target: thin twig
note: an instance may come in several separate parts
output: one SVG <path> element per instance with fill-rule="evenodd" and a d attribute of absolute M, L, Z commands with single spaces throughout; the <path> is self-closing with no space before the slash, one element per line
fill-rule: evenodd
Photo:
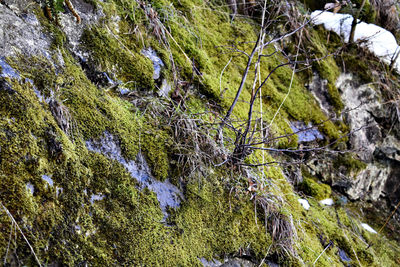
<path fill-rule="evenodd" d="M 386 221 L 383 226 L 379 229 L 378 233 L 380 233 L 382 231 L 389 221 L 394 214 L 396 212 L 400 205 L 400 201 L 399 201 L 396 206 L 392 213 L 388 217 Z"/>
<path fill-rule="evenodd" d="M 40 267 L 42 266 L 33 248 L 30 244 L 28 240 L 17 223 L 12 215 L 9 211 L 3 204 L 1 201 L 0 203 L 2 207 L 6 213 L 11 219 L 12 221 L 18 229 L 21 234 L 29 247 L 32 253 L 33 254 L 36 261 Z"/>
<path fill-rule="evenodd" d="M 12 233 L 14 229 L 14 222 L 12 222 L 11 226 L 11 230 L 10 232 L 8 245 L 6 251 L 6 252 L 4 260 L 4 266 L 6 265 L 7 261 L 8 253 L 11 242 L 12 237 Z"/>
<path fill-rule="evenodd" d="M 313 263 L 313 266 L 315 266 L 315 264 L 318 260 L 323 254 L 332 244 L 332 242 L 330 242 L 320 254 Z"/>

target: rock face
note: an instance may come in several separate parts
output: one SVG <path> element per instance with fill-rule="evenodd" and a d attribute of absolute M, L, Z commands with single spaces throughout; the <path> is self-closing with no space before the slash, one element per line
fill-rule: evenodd
<path fill-rule="evenodd" d="M 49 56 L 48 49 L 52 40 L 43 33 L 43 31 L 37 18 L 33 12 L 29 8 L 28 1 L 22 0 L 24 1 L 9 1 L 8 7 L 0 4 L 0 52 L 2 57 L 5 57 L 15 55 L 19 53 L 26 55 L 38 54 L 47 57 Z"/>
<path fill-rule="evenodd" d="M 396 126 L 392 134 L 386 118 L 387 108 L 371 86 L 358 84 L 351 75 L 340 75 L 337 86 L 349 111 L 341 116 L 355 133 L 349 137 L 348 147 L 357 152 L 315 159 L 309 164 L 311 175 L 303 180 L 310 192 L 297 193 L 288 179 L 301 183 L 302 167 L 292 175 L 291 167 L 274 164 L 280 155 L 254 150 L 243 159 L 243 166 L 231 159 L 228 154 L 243 133 L 236 125 L 240 126 L 248 116 L 249 98 L 253 98 L 249 77 L 233 112 L 223 129 L 223 144 L 216 143 L 216 130 L 235 95 L 247 63 L 238 51 L 249 53 L 259 30 L 258 21 L 240 16 L 229 22 L 226 7 L 220 7 L 209 1 L 170 1 L 70 0 L 80 17 L 80 23 L 68 8 L 59 11 L 59 26 L 45 15 L 44 5 L 56 0 L 0 0 L 0 208 L 0 253 L 7 265 L 92 266 L 258 266 L 263 263 L 272 266 L 312 265 L 318 257 L 320 266 L 339 265 L 357 253 L 361 264 L 369 267 L 373 262 L 383 266 L 392 266 L 396 256 L 380 257 L 390 248 L 374 246 L 366 253 L 364 243 L 359 244 L 359 235 L 369 243 L 369 235 L 361 228 L 359 219 L 351 217 L 355 223 L 345 225 L 349 218 L 344 205 L 334 205 L 330 187 L 310 176 L 316 176 L 345 192 L 353 199 L 376 199 L 384 195 L 395 201 L 399 196 L 400 152 Z M 268 149 L 289 151 L 295 147 L 309 147 L 337 138 L 345 127 L 326 120 L 337 110 L 330 105 L 330 96 L 320 89 L 327 87 L 327 82 L 314 75 L 310 93 L 303 85 L 303 79 L 293 75 L 292 66 L 282 66 L 269 76 L 268 88 L 255 104 L 257 117 L 251 135 L 256 147 L 259 139 Z M 268 68 L 281 65 L 287 58 L 276 52 L 261 60 Z M 339 256 L 334 249 L 328 249 L 325 240 L 344 250 Z M 296 153 L 291 159 L 306 158 L 308 154 Z M 16 232 L 16 222 L 27 239 Z M 275 109 L 286 98 L 278 114 Z M 275 112 L 277 120 L 268 123 Z"/>
<path fill-rule="evenodd" d="M 361 199 L 374 201 L 381 197 L 388 197 L 395 202 L 398 198 L 399 182 L 398 178 L 399 168 L 397 167 L 399 163 L 400 142 L 394 134 L 396 129 L 388 129 L 385 122 L 390 106 L 382 104 L 382 100 L 378 91 L 374 88 L 372 84 L 360 84 L 353 75 L 346 73 L 342 73 L 338 79 L 336 85 L 341 93 L 343 103 L 345 104 L 345 112 L 341 115 L 343 120 L 349 125 L 352 133 L 349 137 L 349 149 L 355 152 L 351 157 L 366 164 L 357 168 L 351 162 L 340 160 L 338 156 L 328 157 L 328 160 L 324 159 L 314 160 L 309 165 L 313 173 L 334 186 L 344 191 L 353 200 Z M 318 93 L 318 88 L 323 88 L 324 82 L 314 76 L 313 81 L 310 85 L 310 87 L 323 109 L 328 112 L 332 109 L 327 100 L 323 97 L 322 93 Z"/>

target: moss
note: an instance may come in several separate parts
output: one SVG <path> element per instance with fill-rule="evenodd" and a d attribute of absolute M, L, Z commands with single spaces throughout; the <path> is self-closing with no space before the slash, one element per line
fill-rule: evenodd
<path fill-rule="evenodd" d="M 248 249 L 260 260 L 271 242 L 262 225 L 256 224 L 253 203 L 249 201 L 246 195 L 233 197 L 219 182 L 220 178 L 216 176 L 210 181 L 203 181 L 200 186 L 195 182 L 188 183 L 183 204 L 168 218 L 169 226 L 163 224 L 163 216 L 155 194 L 147 190 L 138 191 L 138 185 L 120 164 L 101 155 L 87 151 L 84 142 L 87 138 L 101 135 L 104 129 L 116 130 L 126 154 L 133 153 L 132 142 L 140 128 L 146 129 L 141 140 L 143 149 L 159 155 L 162 150 L 156 143 L 164 143 L 167 136 L 162 130 L 149 132 L 144 116 L 134 117 L 135 113 L 131 113 L 132 105 L 103 93 L 88 82 L 81 69 L 65 54 L 65 68 L 58 78 L 70 82 L 61 88 L 60 97 L 68 107 L 76 123 L 74 143 L 59 129 L 46 104 L 38 100 L 30 84 L 19 85 L 17 81 L 12 81 L 15 96 L 1 90 L 1 99 L 7 104 L 0 112 L 2 119 L 2 152 L 1 181 L 2 195 L 8 200 L 3 202 L 20 222 L 23 216 L 25 222 L 34 226 L 33 231 L 25 232 L 42 262 L 48 264 L 56 262 L 68 265 L 76 265 L 85 261 L 95 265 L 133 264 L 156 265 L 200 265 L 198 258 L 203 257 L 211 258 L 226 253 L 234 253 L 243 247 Z M 64 157 L 51 159 L 48 149 L 46 128 L 54 129 L 57 140 L 62 143 Z M 28 76 L 45 59 L 33 58 L 31 62 L 41 62 L 25 69 L 20 60 L 21 75 Z M 18 240 L 19 255 L 30 255 L 23 240 Z M 51 174 L 55 187 L 46 186 L 41 174 Z M 91 194 L 102 194 L 105 198 L 90 204 Z M 33 196 L 26 190 L 27 181 L 36 187 Z M 147 153 L 150 161 L 155 161 L 159 156 Z M 4 233 L 0 239 L 3 245 L 8 240 Z M 51 84 L 55 81 L 46 81 L 38 84 Z M 90 124 L 99 118 L 98 125 Z M 34 237 L 33 232 L 41 233 Z M 56 189 L 62 187 L 62 193 Z M 92 118 L 86 117 L 88 112 Z M 146 141 L 152 145 L 146 146 Z"/>
<path fill-rule="evenodd" d="M 315 198 L 318 200 L 321 200 L 330 197 L 331 193 L 331 189 L 330 186 L 325 184 L 319 183 L 313 179 L 308 177 L 305 177 L 300 185 L 300 190 L 306 194 Z"/>
<path fill-rule="evenodd" d="M 329 56 L 323 60 L 322 61 L 318 61 L 313 64 L 313 68 L 317 71 L 320 77 L 327 80 L 327 92 L 329 96 L 330 101 L 332 105 L 335 109 L 338 114 L 345 107 L 341 99 L 340 94 L 335 84 L 340 73 L 340 70 L 338 66 L 335 61 L 335 56 Z M 312 33 L 311 37 L 311 41 L 313 45 L 318 57 L 324 57 L 330 53 L 329 51 L 334 51 L 340 48 L 342 44 L 341 38 L 334 33 L 327 33 L 322 26 L 318 26 Z M 329 37 L 327 42 L 326 38 L 327 34 Z"/>
<path fill-rule="evenodd" d="M 169 160 L 172 134 L 164 118 L 154 117 L 108 91 L 97 88 L 86 76 L 83 70 L 64 48 L 65 37 L 61 32 L 55 39 L 53 49 L 59 49 L 65 65 L 53 63 L 42 57 L 20 57 L 9 59 L 12 66 L 20 71 L 22 79 L 31 78 L 37 90 L 46 97 L 50 97 L 52 90 L 72 116 L 73 134 L 68 136 L 59 128 L 46 102 L 38 100 L 31 84 L 7 79 L 14 91 L 0 90 L 0 141 L 1 153 L 0 176 L 0 191 L 2 202 L 13 214 L 44 265 L 167 265 L 186 266 L 201 265 L 199 258 L 204 257 L 208 259 L 245 252 L 258 261 L 277 254 L 282 264 L 293 265 L 312 264 L 327 245 L 318 238 L 323 237 L 334 242 L 334 246 L 323 254 L 318 261 L 319 266 L 340 265 L 337 247 L 344 248 L 355 264 L 353 249 L 364 265 L 393 266 L 399 254 L 380 237 L 368 253 L 358 235 L 370 241 L 375 238 L 359 229 L 359 219 L 351 219 L 344 208 L 321 207 L 315 199 L 310 199 L 311 209 L 305 212 L 298 202 L 298 197 L 278 166 L 261 166 L 257 192 L 248 192 L 248 179 L 235 169 L 211 168 L 200 168 L 197 179 L 188 179 L 186 173 L 170 172 Z M 229 106 L 238 86 L 246 61 L 246 57 L 230 53 L 218 46 L 236 44 L 245 51 L 250 51 L 257 29 L 249 20 L 238 18 L 231 24 L 227 11 L 204 1 L 160 1 L 154 4 L 165 26 L 180 46 L 169 40 L 179 77 L 190 84 L 195 96 L 189 95 L 187 113 L 201 112 L 209 107 L 203 103 L 213 100 L 223 109 Z M 85 31 L 86 48 L 93 52 L 93 59 L 99 70 L 115 73 L 124 82 L 133 81 L 143 89 L 153 89 L 152 63 L 140 54 L 141 40 L 133 35 L 123 35 L 114 31 L 115 37 L 100 27 L 94 27 Z M 115 136 L 126 160 L 134 160 L 140 150 L 145 155 L 155 176 L 161 181 L 173 173 L 172 182 L 184 181 L 184 198 L 179 208 L 169 210 L 170 216 L 165 219 L 155 194 L 147 189 L 142 189 L 121 164 L 102 155 L 87 151 L 85 141 L 101 137 L 106 130 Z M 270 130 L 274 136 L 290 133 L 289 119 L 319 122 L 327 119 L 304 87 L 305 77 L 296 75 L 289 95 Z M 107 13 L 103 23 L 117 14 L 123 19 L 119 25 L 122 34 L 136 28 L 144 35 L 144 46 L 152 45 L 163 58 L 167 66 L 163 76 L 172 77 L 173 67 L 166 47 L 151 36 L 151 26 L 137 6 L 136 1 L 116 1 L 98 2 Z M 274 214 L 298 230 L 292 241 L 300 259 L 284 253 L 279 244 L 266 232 L 264 210 L 254 209 L 253 197 L 268 199 Z M 273 74 L 263 90 L 263 120 L 269 123 L 288 91 L 292 69 L 283 66 Z M 251 74 L 235 111 L 234 118 L 245 119 L 247 114 L 253 73 Z M 15 247 L 17 255 L 25 265 L 33 265 L 34 261 L 24 240 L 18 235 Z M 7 245 L 10 222 L 7 216 L 1 216 L 0 252 L 4 256 Z M 284 59 L 277 55 L 262 60 L 263 77 Z M 276 160 L 266 153 L 257 150 L 246 161 L 250 163 L 271 162 Z M 320 127 L 331 138 L 337 138 L 342 127 L 329 122 Z M 307 177 L 317 199 L 330 190 Z M 227 89 L 221 98 L 219 74 L 233 55 L 232 61 L 221 80 L 222 90 Z M 296 146 L 297 139 L 283 138 L 276 146 Z M 55 186 L 50 186 L 40 177 L 44 174 L 51 175 Z M 335 65 L 327 71 L 326 77 L 335 77 Z M 93 194 L 105 196 L 102 200 L 90 201 Z M 34 185 L 35 191 L 32 195 L 26 188 L 27 183 Z M 200 72 L 193 79 L 192 62 Z M 198 97 L 200 92 L 209 98 Z M 269 48 L 264 52 L 271 53 L 273 49 Z M 254 106 L 259 111 L 260 102 Z"/>
<path fill-rule="evenodd" d="M 351 176 L 356 177 L 359 172 L 367 167 L 366 163 L 358 159 L 356 155 L 353 153 L 345 153 L 343 154 L 339 154 L 337 158 L 334 162 L 333 165 L 336 169 L 345 168 L 346 174 Z"/>
<path fill-rule="evenodd" d="M 376 19 L 376 12 L 374 8 L 371 4 L 369 0 L 366 0 L 363 9 L 359 18 L 359 19 L 368 23 L 374 23 Z M 351 2 L 356 6 L 354 7 L 350 5 L 346 6 L 340 11 L 341 13 L 356 14 L 361 6 L 363 0 L 356 0 Z"/>
<path fill-rule="evenodd" d="M 114 98 L 106 93 L 98 89 L 89 81 L 81 67 L 73 60 L 71 56 L 64 52 L 64 62 L 65 66 L 56 75 L 56 70 L 54 66 L 49 64 L 46 59 L 37 57 L 29 58 L 19 57 L 11 64 L 18 69 L 24 76 L 32 79 L 36 87 L 44 96 L 49 97 L 52 93 L 57 94 L 60 99 L 68 109 L 72 117 L 71 124 L 75 126 L 75 134 L 81 135 L 86 140 L 100 137 L 106 130 L 116 135 L 120 139 L 122 152 L 129 159 L 134 159 L 141 148 L 147 158 L 155 176 L 161 180 L 163 180 L 167 177 L 169 169 L 167 149 L 170 139 L 168 134 L 155 122 L 147 116 L 139 113 L 132 104 L 118 98 Z"/>
<path fill-rule="evenodd" d="M 103 28 L 93 26 L 91 29 L 86 29 L 82 37 L 82 42 L 87 50 L 92 54 L 94 62 L 98 65 L 100 70 L 112 72 L 116 71 L 117 77 L 125 83 L 127 87 L 135 89 L 148 89 L 153 90 L 154 86 L 153 75 L 153 66 L 150 60 L 140 53 L 140 48 L 136 46 L 127 47 L 126 45 L 121 45 L 122 41 Z"/>

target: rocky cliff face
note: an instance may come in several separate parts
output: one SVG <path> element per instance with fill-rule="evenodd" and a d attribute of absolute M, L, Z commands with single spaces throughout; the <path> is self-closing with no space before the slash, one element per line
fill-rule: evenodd
<path fill-rule="evenodd" d="M 377 90 L 373 83 L 364 84 L 352 74 L 341 74 L 338 78 L 336 85 L 341 93 L 342 100 L 345 105 L 345 112 L 341 115 L 343 120 L 347 122 L 352 132 L 349 137 L 349 149 L 355 152 L 354 157 L 363 163 L 348 162 L 347 167 L 344 161 L 339 168 L 335 161 L 340 161 L 345 156 L 339 155 L 324 161 L 316 159 L 310 162 L 310 167 L 313 173 L 343 191 L 353 200 L 361 199 L 374 201 L 387 197 L 394 203 L 398 202 L 396 197 L 397 187 L 392 185 L 397 184 L 396 179 L 398 160 L 396 159 L 399 147 L 399 143 L 397 135 L 398 127 L 397 114 L 393 114 L 394 105 L 385 102 L 379 90 Z M 320 89 L 326 81 L 320 81 L 316 77 L 310 87 L 312 91 L 320 92 Z M 316 95 L 326 112 L 333 109 L 329 102 Z"/>
<path fill-rule="evenodd" d="M 24 1 L 2 0 L 0 4 L 0 188 L 0 254 L 9 265 L 98 265 L 229 266 L 237 264 L 308 265 L 318 262 L 320 266 L 357 264 L 389 266 L 398 263 L 398 244 L 371 232 L 360 223 L 366 220 L 355 207 L 341 200 L 344 194 L 352 200 L 363 201 L 389 199 L 393 204 L 399 200 L 398 162 L 399 134 L 396 105 L 386 103 L 388 96 L 372 82 L 361 81 L 356 71 L 342 71 L 331 57 L 313 65 L 312 71 L 295 73 L 290 63 L 276 67 L 289 59 L 298 36 L 264 47 L 259 79 L 268 79 L 254 105 L 257 115 L 252 123 L 252 140 L 263 140 L 263 146 L 272 153 L 263 152 L 257 144 L 240 160 L 232 159 L 248 115 L 249 100 L 254 96 L 253 81 L 257 72 L 252 68 L 231 118 L 220 132 L 218 126 L 235 96 L 259 31 L 259 2 L 250 2 L 252 19 L 237 13 L 233 21 L 229 9 L 217 1 L 142 1 L 118 0 Z M 302 16 L 296 2 L 287 1 L 284 9 L 272 4 L 268 8 L 269 14 L 283 17 L 284 21 L 269 24 L 267 39 L 286 34 L 287 28 L 297 26 L 290 18 Z M 331 47 L 325 41 L 324 31 L 310 26 L 306 35 L 313 54 L 326 53 Z M 295 161 L 306 160 L 302 167 L 278 165 L 273 162 Z M 334 152 L 322 155 L 307 148 L 326 147 Z M 376 229 L 381 223 L 370 221 Z"/>

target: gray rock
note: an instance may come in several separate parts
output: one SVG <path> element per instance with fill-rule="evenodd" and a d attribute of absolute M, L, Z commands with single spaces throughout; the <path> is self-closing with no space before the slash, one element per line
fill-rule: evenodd
<path fill-rule="evenodd" d="M 400 160 L 400 141 L 391 135 L 387 135 L 385 128 L 380 124 L 387 114 L 386 106 L 381 104 L 382 100 L 378 92 L 369 84 L 359 84 L 352 74 L 341 74 L 337 80 L 336 85 L 341 93 L 342 100 L 347 111 L 343 116 L 353 133 L 349 137 L 350 149 L 356 151 L 358 157 L 367 164 L 366 168 L 358 172 L 347 172 L 345 167 L 332 166 L 337 156 L 324 156 L 324 158 L 316 159 L 311 160 L 308 164 L 311 174 L 320 177 L 324 182 L 328 182 L 333 186 L 340 189 L 347 194 L 350 199 L 355 200 L 361 199 L 375 201 L 384 196 L 390 196 L 397 199 L 394 192 L 400 191 L 396 185 L 399 184 L 396 165 Z M 324 87 L 324 82 L 314 75 L 313 81 L 310 85 L 310 89 L 317 98 L 323 109 L 328 113 L 332 110 L 325 95 L 317 90 L 318 85 Z"/>
<path fill-rule="evenodd" d="M 295 134 L 297 131 L 298 141 L 298 142 L 302 143 L 313 142 L 311 141 L 321 140 L 325 137 L 319 132 L 317 128 L 313 127 L 311 123 L 307 124 L 306 126 L 304 122 L 299 121 L 295 121 L 290 123 L 291 128 Z"/>
<path fill-rule="evenodd" d="M 81 49 L 80 46 L 81 45 L 80 40 L 83 33 L 84 29 L 97 22 L 101 18 L 105 16 L 100 6 L 95 8 L 91 5 L 87 3 L 83 0 L 71 0 L 72 4 L 79 15 L 81 19 L 81 23 L 77 23 L 76 18 L 69 12 L 60 14 L 60 21 L 61 27 L 67 37 L 68 44 L 72 51 L 78 56 L 83 58 L 87 58 L 88 54 Z"/>
<path fill-rule="evenodd" d="M 359 199 L 372 200 L 377 200 L 381 196 L 385 186 L 387 180 L 391 171 L 391 167 L 379 164 L 380 163 L 367 164 L 366 169 L 362 170 L 355 178 L 351 186 L 347 191 L 349 198 L 355 200 Z"/>
<path fill-rule="evenodd" d="M 31 1 L 20 0 L 22 1 L 10 1 L 9 6 L 13 8 L 11 9 L 4 5 L 0 5 L 0 55 L 4 57 L 13 56 L 19 53 L 21 53 L 27 56 L 32 55 L 41 55 L 49 58 L 49 54 L 48 50 L 51 42 L 51 38 L 43 33 L 42 29 L 38 20 L 29 7 L 33 6 L 26 4 Z"/>
<path fill-rule="evenodd" d="M 308 89 L 309 89 L 319 105 L 321 109 L 325 114 L 326 115 L 330 117 L 336 115 L 336 113 L 334 108 L 331 104 L 329 100 L 328 88 L 327 87 L 328 81 L 324 79 L 321 79 L 319 75 L 317 73 L 313 73 L 312 81 L 307 85 Z"/>
<path fill-rule="evenodd" d="M 232 258 L 234 259 L 230 259 L 223 264 L 219 266 L 222 267 L 253 267 L 257 265 L 252 262 L 251 261 L 240 258 Z"/>
<path fill-rule="evenodd" d="M 336 85 L 342 93 L 342 100 L 346 107 L 349 111 L 345 115 L 346 121 L 349 123 L 351 131 L 355 132 L 350 137 L 351 147 L 360 151 L 358 154 L 362 160 L 368 161 L 372 160 L 374 151 L 381 141 L 382 139 L 381 128 L 371 115 L 378 110 L 382 110 L 382 106 L 380 103 L 380 99 L 376 92 L 369 84 L 365 85 L 355 85 L 354 78 L 351 74 L 341 74 L 338 79 Z"/>
<path fill-rule="evenodd" d="M 204 258 L 200 258 L 200 260 L 204 267 L 217 267 L 221 266 L 221 262 L 215 259 L 213 259 L 209 261 Z"/>
<path fill-rule="evenodd" d="M 148 58 L 153 62 L 154 71 L 153 75 L 153 79 L 155 80 L 159 79 L 161 75 L 161 71 L 164 66 L 164 64 L 162 60 L 158 56 L 156 52 L 150 47 L 142 50 L 141 53 Z"/>

